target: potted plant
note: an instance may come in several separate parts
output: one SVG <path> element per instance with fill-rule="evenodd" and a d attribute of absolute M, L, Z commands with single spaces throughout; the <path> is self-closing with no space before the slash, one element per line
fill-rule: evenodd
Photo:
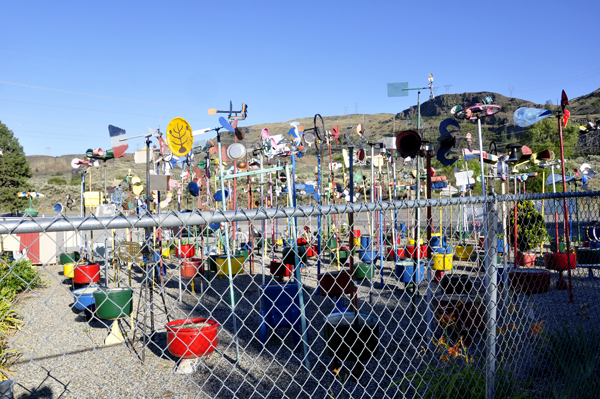
<path fill-rule="evenodd" d="M 536 255 L 533 251 L 547 240 L 548 236 L 546 231 L 545 222 L 542 214 L 536 210 L 532 201 L 522 201 L 517 204 L 516 224 L 517 230 L 516 238 L 514 228 L 515 222 L 514 213 L 510 213 L 510 243 L 513 248 L 515 244 L 515 238 L 518 252 L 516 256 L 519 265 L 531 267 L 535 265 Z"/>

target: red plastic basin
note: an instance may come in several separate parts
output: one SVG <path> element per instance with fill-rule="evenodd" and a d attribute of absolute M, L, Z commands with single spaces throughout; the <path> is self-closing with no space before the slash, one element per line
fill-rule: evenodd
<path fill-rule="evenodd" d="M 201 258 L 190 258 L 192 259 L 182 261 L 181 272 L 181 276 L 187 278 L 192 278 L 199 274 L 204 273 L 204 264 Z"/>
<path fill-rule="evenodd" d="M 177 246 L 175 248 L 175 252 L 177 257 L 182 258 L 193 258 L 195 254 L 195 249 L 194 244 L 183 244 L 185 245 Z"/>
<path fill-rule="evenodd" d="M 195 358 L 207 355 L 213 352 L 217 345 L 217 336 L 219 323 L 212 319 L 196 318 L 194 319 L 184 319 L 172 321 L 165 325 L 167 332 L 167 349 L 173 356 L 181 358 Z M 208 324 L 202 327 L 185 326 L 192 324 Z"/>
<path fill-rule="evenodd" d="M 79 284 L 88 284 L 94 282 L 100 281 L 100 269 L 99 264 L 90 264 L 86 265 L 80 264 L 75 267 L 74 271 L 74 275 L 73 282 Z"/>
<path fill-rule="evenodd" d="M 575 252 L 571 254 L 568 258 L 566 253 L 546 253 L 544 257 L 546 268 L 554 270 L 562 270 L 575 269 L 577 260 Z"/>
<path fill-rule="evenodd" d="M 415 246 L 413 245 L 407 245 L 406 248 L 407 253 L 408 251 L 408 256 L 414 259 L 419 258 L 423 258 L 427 257 L 427 245 L 422 245 L 421 244 L 419 253 L 417 257 L 417 252 Z"/>

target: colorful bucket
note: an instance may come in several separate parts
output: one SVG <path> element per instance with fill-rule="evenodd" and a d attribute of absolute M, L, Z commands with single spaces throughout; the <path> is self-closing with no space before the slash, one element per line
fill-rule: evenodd
<path fill-rule="evenodd" d="M 95 305 L 94 292 L 98 290 L 98 287 L 87 287 L 83 288 L 77 289 L 72 292 L 74 297 L 74 304 L 77 309 L 82 310 L 88 309 L 94 305 Z"/>
<path fill-rule="evenodd" d="M 244 256 L 230 256 L 231 264 L 231 274 L 236 275 L 239 273 L 243 272 L 243 268 Z M 224 256 L 218 256 L 216 260 L 218 269 L 217 273 L 220 275 L 229 275 L 229 267 L 227 259 L 227 256 L 223 255 Z"/>
<path fill-rule="evenodd" d="M 67 263 L 63 265 L 63 273 L 66 278 L 68 278 L 72 279 L 74 276 L 75 263 Z"/>
<path fill-rule="evenodd" d="M 432 270 L 441 270 L 445 271 L 450 270 L 452 269 L 453 255 L 451 254 L 435 254 L 434 253 L 433 258 Z"/>
<path fill-rule="evenodd" d="M 132 298 L 133 290 L 128 287 L 123 287 L 119 288 L 100 288 L 93 293 L 96 306 L 96 314 L 98 318 L 111 320 L 127 316 L 132 313 Z"/>
<path fill-rule="evenodd" d="M 187 319 L 171 321 L 165 325 L 167 332 L 167 349 L 173 356 L 181 358 L 195 358 L 210 354 L 215 350 L 218 342 L 217 338 L 218 328 L 219 324 L 214 320 L 197 318 L 198 319 Z M 197 328 L 181 328 L 189 324 L 206 324 L 206 326 Z"/>
<path fill-rule="evenodd" d="M 474 250 L 474 246 L 470 245 L 463 246 L 459 244 L 456 248 L 456 256 L 461 259 L 460 260 L 464 261 L 468 260 L 472 257 Z"/>

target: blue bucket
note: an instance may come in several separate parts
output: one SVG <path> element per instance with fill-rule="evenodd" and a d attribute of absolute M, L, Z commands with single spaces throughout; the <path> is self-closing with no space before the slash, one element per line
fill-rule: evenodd
<path fill-rule="evenodd" d="M 369 248 L 371 241 L 371 237 L 367 236 L 361 236 L 360 241 L 360 245 L 362 249 L 366 249 Z"/>
<path fill-rule="evenodd" d="M 424 266 L 425 262 L 420 262 L 418 270 L 414 261 L 412 260 L 406 260 L 395 263 L 395 271 L 397 279 L 401 282 L 406 283 L 416 283 L 420 282 L 424 280 Z"/>
<path fill-rule="evenodd" d="M 378 261 L 379 257 L 379 252 L 374 250 L 365 249 L 362 249 L 358 250 L 358 256 L 361 262 L 370 264 L 371 263 L 375 263 Z"/>
<path fill-rule="evenodd" d="M 507 252 L 508 242 L 505 249 L 504 247 L 504 243 L 503 239 L 498 239 L 497 242 L 497 248 L 498 248 L 497 252 L 500 253 L 504 253 L 506 250 Z"/>
<path fill-rule="evenodd" d="M 432 236 L 430 242 L 430 246 L 433 247 L 444 247 L 447 245 L 446 240 L 446 236 Z"/>
<path fill-rule="evenodd" d="M 401 223 L 400 226 L 401 238 L 405 238 L 405 235 L 407 230 L 406 225 L 405 223 Z"/>
<path fill-rule="evenodd" d="M 72 292 L 74 296 L 74 303 L 76 308 L 80 310 L 84 310 L 91 307 L 95 304 L 94 293 L 100 288 L 96 287 L 86 287 L 84 288 L 77 289 Z"/>
<path fill-rule="evenodd" d="M 246 250 L 250 251 L 252 248 L 250 243 L 241 243 L 240 245 L 240 249 L 242 250 Z"/>
<path fill-rule="evenodd" d="M 299 293 L 298 286 L 296 283 L 282 285 L 278 284 L 269 284 L 260 286 L 264 293 L 261 297 L 260 302 L 260 313 L 263 318 L 264 322 L 273 327 L 292 326 L 298 322 L 300 317 Z"/>

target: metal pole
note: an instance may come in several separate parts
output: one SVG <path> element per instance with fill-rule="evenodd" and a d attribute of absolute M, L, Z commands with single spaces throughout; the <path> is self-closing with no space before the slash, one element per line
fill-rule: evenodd
<path fill-rule="evenodd" d="M 496 199 L 493 203 L 485 205 L 490 216 L 490 228 L 487 232 L 486 241 L 490 241 L 491 245 L 489 246 L 490 252 L 494 254 L 486 269 L 486 279 L 488 283 L 486 287 L 487 330 L 486 361 L 486 399 L 493 399 L 495 395 L 496 352 L 497 303 L 497 260 L 495 256 L 497 249 L 498 205 Z"/>
<path fill-rule="evenodd" d="M 481 123 L 481 119 L 478 119 L 478 137 L 479 141 L 480 161 L 481 176 L 482 192 L 482 196 L 486 196 L 486 186 L 484 169 L 483 152 L 482 132 Z M 487 224 L 487 216 L 486 212 L 483 212 L 482 228 L 482 232 L 484 237 L 484 267 L 486 272 L 488 268 L 490 252 L 488 250 L 490 246 L 489 240 L 487 234 L 488 227 Z M 488 276 L 487 271 L 484 278 L 484 286 L 488 286 Z M 495 257 L 497 253 L 493 253 L 493 257 Z M 482 208 L 485 209 L 485 203 Z M 497 243 L 494 244 L 497 246 Z"/>
<path fill-rule="evenodd" d="M 231 264 L 231 258 L 229 248 L 229 235 L 228 231 L 229 225 L 229 221 L 225 221 L 225 239 L 224 248 L 227 259 L 230 297 L 231 306 L 234 331 L 234 337 L 236 348 L 236 360 L 239 361 L 239 345 L 237 333 L 237 322 L 235 310 L 235 296 Z M 223 178 L 224 174 L 221 150 L 221 137 L 217 129 L 218 154 L 219 158 L 219 167 L 221 187 L 223 212 L 227 211 L 224 182 Z"/>
<path fill-rule="evenodd" d="M 572 288 L 571 272 L 570 241 L 569 215 L 568 210 L 567 199 L 563 199 L 564 207 L 565 228 L 566 232 L 565 237 L 567 254 L 568 274 L 569 302 L 570 303 L 574 302 L 574 298 Z M 562 128 L 562 111 L 557 114 L 558 125 L 559 127 L 559 137 L 561 153 L 561 163 L 563 186 L 563 192 L 567 193 L 566 192 L 566 178 L 565 167 L 564 150 Z"/>
<path fill-rule="evenodd" d="M 310 360 L 308 356 L 309 351 L 308 344 L 308 339 L 305 304 L 300 269 L 300 260 L 298 255 L 297 238 L 297 218 L 294 216 L 293 223 L 292 236 L 294 252 L 294 267 L 295 277 L 298 289 L 299 301 L 301 320 L 302 336 L 304 356 L 304 363 L 307 370 L 310 370 Z M 286 179 L 288 187 L 288 194 L 292 206 L 296 207 L 295 184 L 295 153 L 292 151 L 292 175 L 290 180 L 289 168 L 286 164 Z"/>

